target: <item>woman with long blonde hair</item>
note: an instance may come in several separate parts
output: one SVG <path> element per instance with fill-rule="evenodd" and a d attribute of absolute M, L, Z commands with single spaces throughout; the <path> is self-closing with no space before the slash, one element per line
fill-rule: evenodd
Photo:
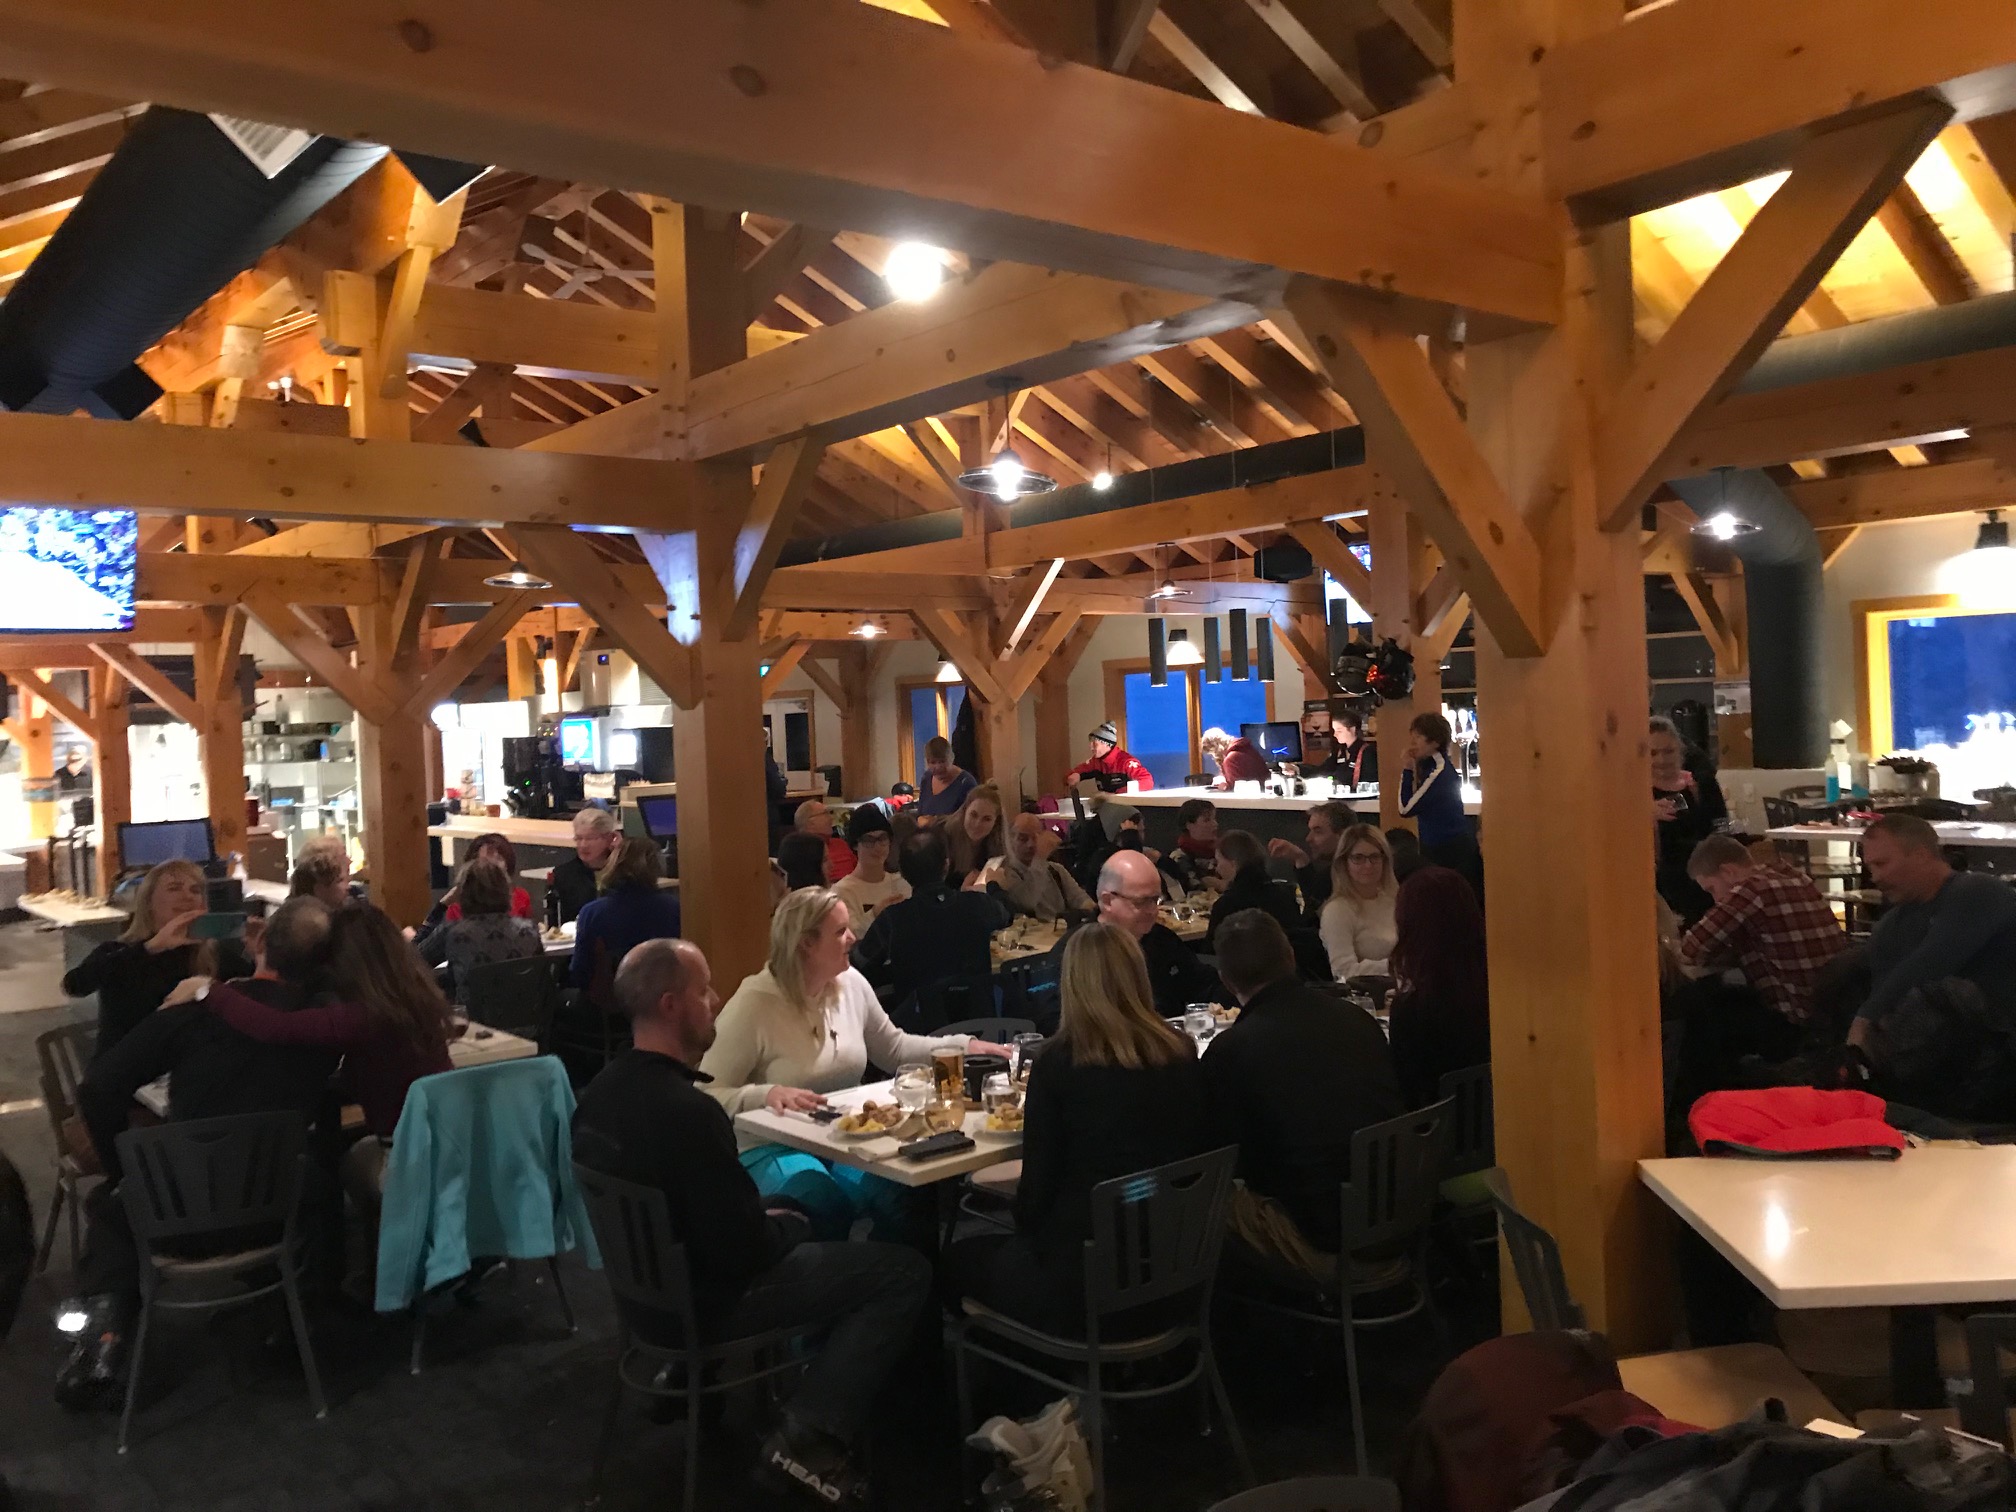
<path fill-rule="evenodd" d="M 1060 1029 L 1034 1062 L 1026 1095 L 1022 1168 L 1014 1202 L 1015 1234 L 969 1239 L 952 1246 L 945 1260 L 957 1291 L 1042 1329 L 1067 1332 L 1083 1326 L 1084 1246 L 1091 1233 L 1091 1191 L 1102 1182 L 1177 1161 L 1210 1149 L 1215 1142 L 1197 1052 L 1190 1038 L 1157 1016 L 1146 964 L 1136 938 L 1114 925 L 1094 921 L 1075 932 L 1063 947 Z"/>
<path fill-rule="evenodd" d="M 190 976 L 233 977 L 250 975 L 253 965 L 236 942 L 192 939 L 188 928 L 207 911 L 206 881 L 200 868 L 188 860 L 172 860 L 155 865 L 144 877 L 136 893 L 132 920 L 118 939 L 102 943 L 64 976 L 63 989 L 72 998 L 96 993 L 99 999 L 97 1053 L 103 1053 L 160 1006 L 179 982 Z"/>
<path fill-rule="evenodd" d="M 1390 957 L 1398 934 L 1395 915 L 1398 884 L 1391 848 L 1379 828 L 1368 824 L 1355 824 L 1344 831 L 1337 844 L 1331 869 L 1331 895 L 1323 906 L 1319 920 L 1320 934 L 1329 958 L 1333 978 L 1340 982 L 1363 976 L 1388 976 Z"/>
<path fill-rule="evenodd" d="M 919 1036 L 898 1030 L 849 956 L 855 942 L 845 901 L 829 887 L 805 887 L 788 894 L 772 916 L 767 965 L 741 983 L 718 1016 L 715 1041 L 699 1069 L 713 1080 L 705 1088 L 732 1114 L 759 1107 L 800 1114 L 825 1105 L 824 1094 L 859 1085 L 870 1062 L 890 1071 L 907 1062 L 925 1062 L 940 1047 L 1004 1055 L 1006 1049 L 961 1035 Z M 845 1237 L 852 1220 L 871 1204 L 884 1208 L 897 1191 L 848 1167 L 831 1167 L 815 1157 L 739 1134 L 742 1162 L 764 1195 L 785 1194 L 812 1214 L 817 1237 Z"/>

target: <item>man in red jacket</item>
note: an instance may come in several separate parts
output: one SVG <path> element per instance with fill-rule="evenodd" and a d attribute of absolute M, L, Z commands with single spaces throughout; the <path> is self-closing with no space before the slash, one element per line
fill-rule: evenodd
<path fill-rule="evenodd" d="M 1130 753 L 1119 747 L 1116 726 L 1108 720 L 1101 723 L 1088 737 L 1090 759 L 1071 770 L 1066 782 L 1075 787 L 1082 778 L 1107 779 L 1099 785 L 1112 790 L 1111 779 L 1118 779 L 1117 789 L 1124 790 L 1127 780 L 1138 782 L 1140 792 L 1154 788 L 1154 779 L 1148 768 Z"/>

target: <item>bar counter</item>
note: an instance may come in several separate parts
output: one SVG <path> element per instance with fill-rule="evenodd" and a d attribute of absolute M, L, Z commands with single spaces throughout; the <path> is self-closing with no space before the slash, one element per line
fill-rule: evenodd
<path fill-rule="evenodd" d="M 1143 793 L 1102 795 L 1101 800 L 1129 804 L 1142 810 L 1146 843 L 1161 850 L 1173 845 L 1177 833 L 1176 812 L 1185 802 L 1198 797 L 1212 802 L 1218 810 L 1220 831 L 1243 828 L 1263 840 L 1283 838 L 1300 843 L 1305 833 L 1307 812 L 1325 799 L 1306 794 L 1299 796 L 1279 796 L 1266 792 L 1245 794 L 1218 791 L 1203 787 L 1160 788 Z M 1334 791 L 1330 798 L 1345 803 L 1368 822 L 1378 822 L 1379 787 L 1370 783 L 1353 791 Z M 1481 811 L 1481 795 L 1476 787 L 1464 788 L 1465 811 L 1474 817 Z"/>

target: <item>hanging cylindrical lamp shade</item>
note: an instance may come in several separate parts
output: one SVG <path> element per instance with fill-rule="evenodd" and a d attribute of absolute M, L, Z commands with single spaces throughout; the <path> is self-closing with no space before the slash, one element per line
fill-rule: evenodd
<path fill-rule="evenodd" d="M 1249 669 L 1248 636 L 1248 614 L 1244 608 L 1234 608 L 1228 612 L 1230 674 L 1233 680 L 1247 680 Z"/>
<path fill-rule="evenodd" d="M 1219 683 L 1222 678 L 1222 665 L 1219 622 L 1216 617 L 1205 618 L 1203 626 L 1204 675 L 1206 682 Z"/>
<path fill-rule="evenodd" d="M 1352 640 L 1353 630 L 1349 620 L 1347 600 L 1341 597 L 1329 601 L 1326 622 L 1326 639 L 1325 643 L 1326 665 L 1334 667 L 1339 657 Z"/>
<path fill-rule="evenodd" d="M 1270 617 L 1262 616 L 1255 623 L 1255 648 L 1258 679 L 1264 683 L 1272 683 L 1275 679 L 1274 654 L 1274 640 Z"/>
<path fill-rule="evenodd" d="M 1155 688 L 1165 688 L 1168 682 L 1166 639 L 1166 621 L 1161 617 L 1153 617 L 1148 620 L 1148 649 L 1150 685 Z"/>

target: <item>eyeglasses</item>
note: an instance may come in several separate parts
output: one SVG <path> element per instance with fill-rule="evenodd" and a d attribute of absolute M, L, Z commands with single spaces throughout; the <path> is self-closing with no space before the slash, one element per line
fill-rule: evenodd
<path fill-rule="evenodd" d="M 1133 895 L 1115 891 L 1100 894 L 1102 902 L 1109 899 L 1126 903 L 1137 908 L 1147 908 L 1159 906 L 1161 894 L 1141 895 Z"/>
<path fill-rule="evenodd" d="M 1361 851 L 1348 854 L 1347 861 L 1352 864 L 1368 864 L 1383 863 L 1385 858 L 1381 852 Z"/>

